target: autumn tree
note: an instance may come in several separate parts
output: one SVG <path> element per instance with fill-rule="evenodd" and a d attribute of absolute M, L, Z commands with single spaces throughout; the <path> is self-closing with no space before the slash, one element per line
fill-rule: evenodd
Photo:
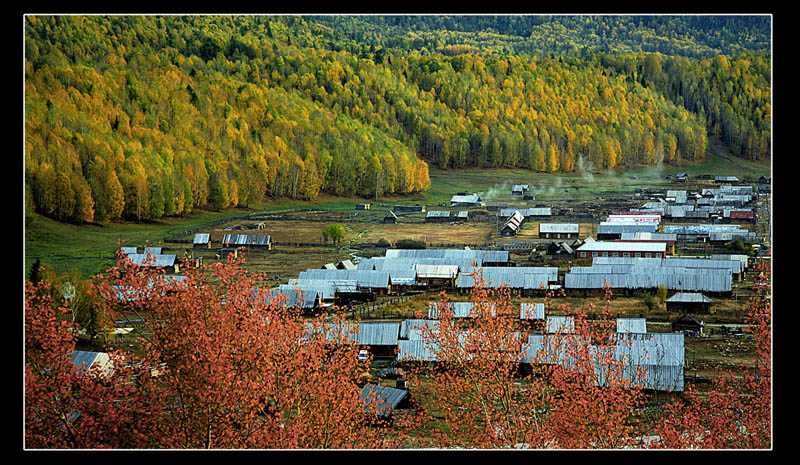
<path fill-rule="evenodd" d="M 537 348 L 529 342 L 527 333 L 519 326 L 520 308 L 510 304 L 510 291 L 503 287 L 487 289 L 479 274 L 472 292 L 473 311 L 467 323 L 457 320 L 445 304 L 440 307 L 435 325 L 422 331 L 425 346 L 433 353 L 436 361 L 416 365 L 412 356 L 403 364 L 413 389 L 421 400 L 421 409 L 428 420 L 426 428 L 431 447 L 457 448 L 574 448 L 619 447 L 630 443 L 634 429 L 631 425 L 634 409 L 640 404 L 641 394 L 623 375 L 623 362 L 610 350 L 601 350 L 597 347 L 608 347 L 611 322 L 592 329 L 583 314 L 574 311 L 577 320 L 575 333 L 554 335 L 551 342 Z M 531 363 L 533 370 L 527 374 L 518 370 L 524 359 Z"/>
<path fill-rule="evenodd" d="M 773 446 L 772 363 L 772 319 L 771 268 L 768 260 L 760 262 L 746 319 L 748 332 L 753 338 L 755 353 L 755 365 L 737 367 L 741 374 L 737 374 L 731 369 L 718 367 L 710 389 L 705 392 L 689 388 L 682 400 L 670 403 L 655 428 L 659 440 L 653 443 L 653 448 L 688 449 L 769 449 Z"/>

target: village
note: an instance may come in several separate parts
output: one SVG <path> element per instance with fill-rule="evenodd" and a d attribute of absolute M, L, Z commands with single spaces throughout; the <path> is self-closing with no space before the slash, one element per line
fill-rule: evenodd
<path fill-rule="evenodd" d="M 505 197 L 485 202 L 477 192 L 454 192 L 448 205 L 357 203 L 353 212 L 298 210 L 258 215 L 187 234 L 161 246 L 121 248 L 134 264 L 161 268 L 170 279 L 180 280 L 182 270 L 244 254 L 247 266 L 273 274 L 266 286 L 270 297 L 313 318 L 324 310 L 341 309 L 354 321 L 352 325 L 328 327 L 332 335 L 346 331 L 351 342 L 360 345 L 365 360 L 369 357 L 371 378 L 364 385 L 363 395 L 379 393 L 390 406 L 380 414 L 390 416 L 394 408 L 403 408 L 408 388 L 401 372 L 404 364 L 436 362 L 436 350 L 425 339 L 445 311 L 467 328 L 476 315 L 469 295 L 478 281 L 485 288 L 510 290 L 513 304 L 518 306 L 522 345 L 518 368 L 523 372 L 535 364 L 570 363 L 563 344 L 573 331 L 574 318 L 559 311 L 557 302 L 579 305 L 611 293 L 610 307 L 616 314 L 616 338 L 632 341 L 629 373 L 644 368 L 643 388 L 658 393 L 681 393 L 689 382 L 701 387 L 710 380 L 715 364 L 751 363 L 752 354 L 743 329 L 746 304 L 756 278 L 756 262 L 769 259 L 769 177 L 746 183 L 727 176 L 689 178 L 681 173 L 665 181 L 664 189 L 639 189 L 624 198 L 598 199 L 587 204 L 549 201 L 526 184 L 513 184 Z M 354 237 L 337 247 L 320 242 L 319 230 L 330 222 L 345 224 Z M 117 343 L 124 344 L 124 335 L 136 322 L 121 320 Z M 93 357 L 81 352 L 76 357 Z"/>

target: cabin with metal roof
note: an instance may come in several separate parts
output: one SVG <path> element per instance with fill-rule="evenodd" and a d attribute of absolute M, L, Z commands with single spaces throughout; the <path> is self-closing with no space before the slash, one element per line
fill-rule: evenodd
<path fill-rule="evenodd" d="M 545 332 L 550 334 L 561 333 L 559 334 L 568 333 L 574 333 L 574 316 L 562 316 L 552 315 L 545 318 Z"/>
<path fill-rule="evenodd" d="M 544 320 L 545 316 L 545 308 L 544 303 L 524 303 L 524 302 L 520 304 L 520 320 Z"/>
<path fill-rule="evenodd" d="M 516 235 L 524 220 L 524 216 L 518 211 L 515 211 L 508 219 L 505 223 L 501 230 L 501 235 L 506 237 Z"/>
<path fill-rule="evenodd" d="M 382 221 L 383 224 L 396 224 L 398 220 L 397 216 L 393 211 L 389 210 L 384 217 Z"/>
<path fill-rule="evenodd" d="M 539 225 L 539 238 L 548 239 L 577 239 L 579 234 L 579 224 L 575 223 L 549 223 L 541 222 Z"/>
<path fill-rule="evenodd" d="M 394 205 L 391 211 L 402 213 L 426 213 L 426 207 L 419 205 Z"/>
<path fill-rule="evenodd" d="M 483 267 L 482 268 L 460 272 L 456 284 L 457 289 L 464 291 L 471 289 L 479 282 L 486 288 L 497 288 L 501 287 L 526 291 L 548 290 L 551 283 L 558 282 L 558 267 Z"/>
<path fill-rule="evenodd" d="M 244 247 L 271 250 L 272 246 L 270 235 L 260 235 L 238 234 L 226 234 L 223 238 L 222 243 L 227 247 Z"/>
<path fill-rule="evenodd" d="M 631 242 L 665 242 L 667 254 L 675 254 L 675 244 L 677 240 L 677 235 L 673 233 L 645 232 L 634 232 L 632 233 L 622 233 L 621 238 L 616 241 Z"/>
<path fill-rule="evenodd" d="M 620 363 L 623 378 L 634 386 L 647 390 L 680 392 L 684 390 L 684 333 L 617 333 L 614 347 L 616 358 Z M 598 384 L 602 386 L 605 382 L 602 369 L 597 366 Z"/>
<path fill-rule="evenodd" d="M 642 291 L 656 289 L 662 285 L 669 290 L 686 290 L 719 293 L 731 293 L 731 273 L 710 273 L 694 272 L 683 270 L 670 270 L 666 268 L 640 269 L 632 269 L 627 273 L 581 273 L 569 272 L 565 274 L 564 288 L 568 290 L 583 290 L 585 295 L 590 291 L 600 291 L 605 288 L 629 294 L 633 291 Z"/>
<path fill-rule="evenodd" d="M 298 277 L 301 279 L 316 279 L 338 281 L 346 280 L 355 281 L 359 290 L 364 290 L 379 294 L 388 294 L 391 290 L 390 274 L 388 271 L 368 270 L 362 270 L 358 269 L 354 270 L 326 269 L 308 269 L 299 273 Z"/>
<path fill-rule="evenodd" d="M 146 267 L 150 267 L 170 270 L 178 274 L 180 268 L 177 260 L 177 256 L 172 254 L 157 255 L 149 254 L 128 254 L 127 256 L 131 262 L 139 266 Z"/>
<path fill-rule="evenodd" d="M 362 388 L 360 395 L 360 399 L 363 411 L 368 418 L 380 418 L 384 420 L 391 420 L 394 410 L 407 406 L 410 396 L 407 390 L 399 389 L 385 386 L 378 384 L 365 384 Z"/>
<path fill-rule="evenodd" d="M 325 338 L 330 342 L 339 343 L 355 344 L 361 346 L 367 346 L 374 352 L 384 355 L 390 355 L 397 346 L 401 322 L 354 322 L 348 321 L 344 323 L 310 322 L 305 323 L 305 335 L 316 334 Z"/>
<path fill-rule="evenodd" d="M 464 195 L 460 194 L 456 194 L 451 197 L 450 204 L 451 207 L 461 206 L 466 207 L 480 207 L 485 205 L 480 196 L 476 194 L 470 194 Z"/>
<path fill-rule="evenodd" d="M 440 302 L 433 302 L 428 304 L 428 319 L 439 319 L 444 312 L 451 313 L 453 318 L 461 319 L 468 318 L 474 318 L 478 316 L 481 311 L 485 310 L 489 311 L 491 315 L 495 315 L 495 307 L 493 303 L 488 309 L 484 309 L 482 305 L 477 305 L 473 302 L 450 302 L 446 303 Z"/>
<path fill-rule="evenodd" d="M 407 340 L 416 340 L 421 339 L 424 334 L 435 331 L 439 324 L 438 320 L 422 319 L 405 319 L 400 324 L 400 331 L 399 338 Z"/>
<path fill-rule="evenodd" d="M 647 333 L 646 323 L 646 319 L 642 318 L 616 318 L 616 333 Z"/>
<path fill-rule="evenodd" d="M 527 184 L 515 184 L 517 185 L 512 185 L 511 192 L 512 195 L 522 195 L 529 190 L 529 185 Z"/>
<path fill-rule="evenodd" d="M 426 214 L 425 222 L 448 222 L 451 218 L 450 211 L 429 210 Z"/>
<path fill-rule="evenodd" d="M 312 311 L 320 308 L 323 301 L 322 293 L 318 290 L 313 288 L 301 288 L 296 286 L 286 285 L 282 285 L 277 288 L 269 289 L 260 294 L 263 298 L 265 304 L 278 303 L 286 308 L 297 309 L 305 311 Z"/>
<path fill-rule="evenodd" d="M 531 334 L 522 349 L 520 360 L 521 365 L 548 364 L 556 364 L 567 367 L 575 367 L 579 358 L 586 367 L 594 371 L 596 385 L 604 386 L 611 377 L 613 369 L 613 378 L 643 389 L 658 391 L 684 391 L 684 343 L 683 334 L 626 332 L 616 334 L 609 345 L 592 345 L 588 339 L 570 334 Z"/>
<path fill-rule="evenodd" d="M 423 285 L 430 287 L 442 287 L 451 288 L 455 286 L 456 279 L 459 273 L 459 265 L 444 265 L 422 264 L 415 264 L 414 269 L 416 272 L 416 284 Z"/>
<path fill-rule="evenodd" d="M 101 376 L 110 376 L 113 372 L 113 364 L 108 353 L 102 352 L 75 350 L 70 355 L 70 361 L 76 369 L 76 373 L 84 373 L 90 370 L 98 370 Z"/>
<path fill-rule="evenodd" d="M 508 218 L 512 216 L 517 211 L 522 214 L 525 219 L 529 218 L 544 217 L 552 217 L 552 211 L 551 207 L 530 207 L 528 208 L 504 208 L 500 209 L 499 216 L 502 218 Z"/>
<path fill-rule="evenodd" d="M 677 292 L 666 300 L 667 311 L 681 313 L 709 313 L 712 299 L 698 292 Z"/>
<path fill-rule="evenodd" d="M 597 242 L 585 243 L 576 250 L 577 258 L 604 257 L 629 257 L 662 258 L 666 255 L 666 242 L 617 242 L 595 241 Z"/>
<path fill-rule="evenodd" d="M 406 258 L 420 259 L 431 258 L 453 260 L 463 260 L 476 261 L 478 266 L 502 266 L 509 263 L 509 252 L 502 250 L 454 249 L 387 249 L 385 255 L 385 259 Z"/>
<path fill-rule="evenodd" d="M 655 232 L 658 230 L 659 224 L 654 222 L 615 221 L 609 222 L 605 221 L 598 224 L 597 229 L 597 240 L 612 240 L 621 239 L 622 234 L 626 233 L 643 232 Z"/>
<path fill-rule="evenodd" d="M 206 248 L 210 249 L 212 246 L 212 242 L 209 233 L 196 233 L 193 238 L 193 247 L 198 248 Z"/>

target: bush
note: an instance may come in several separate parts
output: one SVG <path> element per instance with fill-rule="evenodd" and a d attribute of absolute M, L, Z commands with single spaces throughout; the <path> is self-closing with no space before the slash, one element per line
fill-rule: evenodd
<path fill-rule="evenodd" d="M 395 243 L 395 247 L 399 249 L 425 249 L 426 245 L 424 241 L 415 240 L 409 239 L 400 239 Z"/>
<path fill-rule="evenodd" d="M 647 293 L 644 296 L 644 303 L 648 310 L 653 310 L 653 309 L 656 304 L 653 294 Z"/>

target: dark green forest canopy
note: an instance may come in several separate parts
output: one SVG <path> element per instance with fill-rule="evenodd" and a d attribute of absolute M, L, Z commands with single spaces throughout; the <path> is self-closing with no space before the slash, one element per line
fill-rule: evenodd
<path fill-rule="evenodd" d="M 197 207 L 218 209 L 256 205 L 269 198 L 315 199 L 320 193 L 367 197 L 423 191 L 429 187 L 428 168 L 509 167 L 545 172 L 617 169 L 704 160 L 710 137 L 721 141 L 732 154 L 755 161 L 770 158 L 771 108 L 770 16 L 385 16 L 25 16 L 25 170 L 28 208 L 55 219 L 79 223 L 185 215 Z"/>

